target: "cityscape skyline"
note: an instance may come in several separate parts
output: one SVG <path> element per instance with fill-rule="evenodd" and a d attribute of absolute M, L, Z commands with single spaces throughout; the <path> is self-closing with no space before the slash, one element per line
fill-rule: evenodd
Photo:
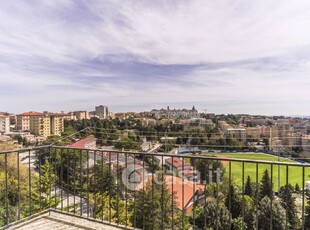
<path fill-rule="evenodd" d="M 88 3 L 81 1 L 34 1 L 30 2 L 22 1 L 4 2 L 0 10 L 0 66 L 2 73 L 0 80 L 1 110 L 16 113 L 27 111 L 56 111 L 93 110 L 95 105 L 106 104 L 112 112 L 129 111 L 142 111 L 169 106 L 173 108 L 190 108 L 194 105 L 200 112 L 225 113 L 239 113 L 269 115 L 310 115 L 310 109 L 306 105 L 310 103 L 309 90 L 310 57 L 309 46 L 310 30 L 309 1 L 259 1 L 255 2 L 231 1 L 212 2 L 199 0 L 195 1 L 111 1 Z"/>

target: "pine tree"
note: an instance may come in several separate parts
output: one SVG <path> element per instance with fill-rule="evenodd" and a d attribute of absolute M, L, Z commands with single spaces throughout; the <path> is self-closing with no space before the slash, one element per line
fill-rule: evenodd
<path fill-rule="evenodd" d="M 27 207 L 27 209 L 26 213 L 37 213 L 42 210 L 44 210 L 50 208 L 56 208 L 57 206 L 61 201 L 61 197 L 58 195 L 54 193 L 55 185 L 57 178 L 57 177 L 54 172 L 54 169 L 48 161 L 46 161 L 41 167 L 40 172 L 40 176 L 35 183 L 35 185 L 32 189 L 31 194 L 31 207 Z"/>
<path fill-rule="evenodd" d="M 244 194 L 250 196 L 248 197 L 253 197 L 254 195 L 254 193 L 252 188 L 251 179 L 249 175 L 247 178 L 247 180 L 245 186 Z"/>
<path fill-rule="evenodd" d="M 231 185 L 225 201 L 225 205 L 229 211 L 229 207 L 230 207 L 230 211 L 233 219 L 238 217 L 241 215 L 242 211 L 242 200 L 241 200 L 239 195 L 235 193 L 235 187 L 232 185 Z"/>
<path fill-rule="evenodd" d="M 295 190 L 298 194 L 300 191 L 300 187 L 298 183 L 297 182 L 295 186 Z"/>
<path fill-rule="evenodd" d="M 266 196 L 270 198 L 274 197 L 273 196 L 273 192 L 272 187 L 273 187 L 269 173 L 267 169 L 266 169 L 263 174 L 263 175 L 262 179 L 260 183 L 259 194 L 259 198 L 261 199 L 265 197 Z"/>
<path fill-rule="evenodd" d="M 211 197 L 208 197 L 205 205 L 203 206 L 200 205 L 196 206 L 194 211 L 196 215 L 195 216 L 195 223 L 199 228 L 203 228 L 205 223 L 206 223 L 205 229 L 216 229 L 223 230 L 230 229 L 230 222 L 231 216 L 228 210 L 224 204 L 220 201 L 218 201 L 218 205 L 215 198 L 210 196 Z"/>
<path fill-rule="evenodd" d="M 286 185 L 282 191 L 280 195 L 281 199 L 281 204 L 284 209 L 286 209 L 288 217 L 289 227 L 289 229 L 298 229 L 299 224 L 299 220 L 297 215 L 297 211 L 295 203 L 295 199 L 292 195 L 292 190 L 290 185 Z"/>
<path fill-rule="evenodd" d="M 91 179 L 91 190 L 97 192 L 105 193 L 107 192 L 110 196 L 114 196 L 116 193 L 116 177 L 115 173 L 112 169 L 111 170 L 107 164 L 106 165 L 103 158 L 102 160 L 101 160 L 95 164 L 93 177 Z"/>
<path fill-rule="evenodd" d="M 280 204 L 278 200 L 274 199 L 271 207 L 271 199 L 267 196 L 266 196 L 260 200 L 258 207 L 258 215 L 257 219 L 258 223 L 258 229 L 270 229 L 270 220 L 272 223 L 272 229 L 279 230 L 284 230 L 285 228 L 285 221 L 286 223 L 285 216 L 285 211 L 283 207 Z M 269 218 L 272 216 L 272 220 Z M 271 214 L 272 211 L 272 215 Z"/>
<path fill-rule="evenodd" d="M 163 180 L 163 178 L 156 178 L 164 185 L 158 184 L 151 180 L 146 183 L 144 190 L 136 192 L 135 203 L 135 216 L 133 216 L 131 222 L 136 224 L 134 225 L 138 228 L 149 230 L 150 229 L 170 229 L 173 222 L 173 224 L 175 229 L 183 229 L 183 224 L 181 220 L 183 217 L 183 212 L 178 210 L 175 201 L 172 201 L 172 195 L 169 191 L 166 184 Z M 189 220 L 185 217 L 187 213 L 184 213 L 184 229 L 190 229 Z M 175 218 L 172 221 L 172 216 Z M 175 193 L 174 198 L 177 197 Z M 174 208 L 171 207 L 173 203 Z"/>
<path fill-rule="evenodd" d="M 95 212 L 94 214 L 95 218 L 101 219 L 102 218 L 107 221 L 110 221 L 114 223 L 130 226 L 134 225 L 133 224 L 131 220 L 133 216 L 133 203 L 129 201 L 127 201 L 121 200 L 119 196 L 113 197 L 109 196 L 107 192 L 103 193 L 101 192 L 97 192 L 99 193 L 96 193 L 94 198 L 96 199 L 96 207 Z"/>

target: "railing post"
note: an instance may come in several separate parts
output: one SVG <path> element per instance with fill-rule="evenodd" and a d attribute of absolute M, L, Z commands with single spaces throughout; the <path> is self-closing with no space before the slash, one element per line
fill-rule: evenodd
<path fill-rule="evenodd" d="M 9 214 L 8 199 L 8 168 L 7 163 L 8 165 L 7 158 L 8 153 L 6 153 L 5 156 L 5 199 L 6 213 L 5 224 L 8 224 L 9 222 Z"/>

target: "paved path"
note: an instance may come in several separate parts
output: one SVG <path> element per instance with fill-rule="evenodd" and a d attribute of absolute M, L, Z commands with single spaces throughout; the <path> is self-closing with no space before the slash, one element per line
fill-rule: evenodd
<path fill-rule="evenodd" d="M 71 215 L 62 214 L 51 211 L 50 214 L 48 212 L 37 217 L 18 224 L 10 227 L 7 229 L 14 230 L 37 230 L 35 229 L 44 230 L 76 230 L 80 229 L 85 230 L 117 230 L 121 228 L 114 227 L 84 219 L 77 217 L 69 216 Z"/>

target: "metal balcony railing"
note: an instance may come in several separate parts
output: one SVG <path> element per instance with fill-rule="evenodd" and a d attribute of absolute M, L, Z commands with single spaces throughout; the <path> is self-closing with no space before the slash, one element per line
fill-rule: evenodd
<path fill-rule="evenodd" d="M 197 155 L 180 155 L 139 152 L 111 151 L 44 146 L 35 148 L 0 152 L 0 228 L 11 225 L 17 221 L 52 209 L 62 213 L 79 216 L 83 218 L 121 226 L 125 228 L 152 229 L 308 229 L 310 222 L 306 181 L 310 173 L 309 164 L 296 162 L 275 162 L 235 159 L 228 157 L 217 157 Z"/>

